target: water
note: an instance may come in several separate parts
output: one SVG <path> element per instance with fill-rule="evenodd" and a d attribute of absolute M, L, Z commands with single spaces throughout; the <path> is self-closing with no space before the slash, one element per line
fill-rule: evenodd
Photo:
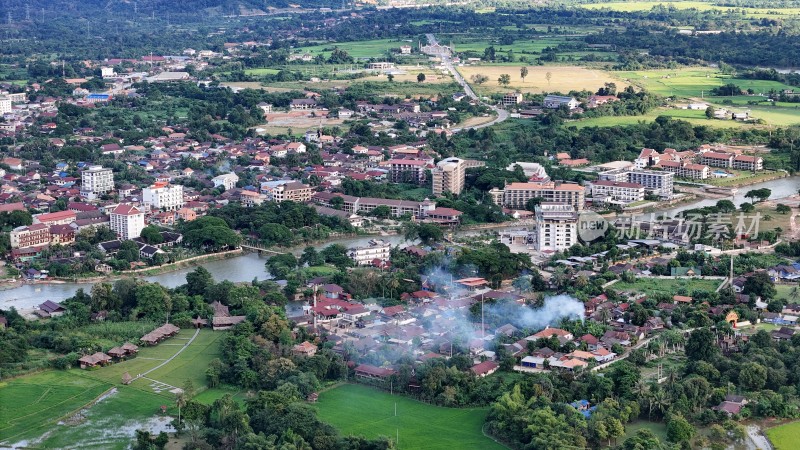
<path fill-rule="evenodd" d="M 94 283 L 63 283 L 61 284 L 27 284 L 17 288 L 0 291 L 0 309 L 9 309 L 13 306 L 18 309 L 24 309 L 35 308 L 46 300 L 59 302 L 74 295 L 80 287 L 89 293 Z M 271 278 L 264 265 L 269 256 L 260 256 L 255 253 L 249 253 L 238 257 L 208 262 L 200 264 L 209 271 L 217 282 L 227 280 L 234 282 L 249 282 L 256 278 L 262 280 Z M 191 267 L 167 273 L 142 278 L 151 282 L 157 282 L 167 287 L 172 288 L 185 284 L 186 275 L 196 268 Z M 358 246 L 367 245 L 370 240 L 377 237 L 356 237 L 337 240 L 317 246 L 318 251 L 332 243 L 337 243 L 347 246 Z M 403 236 L 393 235 L 379 238 L 388 241 L 393 245 L 401 244 L 404 240 Z M 294 252 L 298 254 L 302 252 L 302 248 Z"/>
<path fill-rule="evenodd" d="M 744 195 L 749 191 L 764 188 L 770 189 L 772 192 L 770 199 L 775 199 L 782 198 L 797 194 L 800 189 L 800 176 L 792 176 L 794 177 L 782 178 L 739 188 L 735 196 L 716 199 L 702 199 L 695 202 L 664 210 L 663 213 L 670 217 L 682 211 L 709 206 L 714 206 L 719 200 L 724 199 L 730 200 L 738 207 L 743 203 L 752 201 L 752 199 L 745 198 Z"/>

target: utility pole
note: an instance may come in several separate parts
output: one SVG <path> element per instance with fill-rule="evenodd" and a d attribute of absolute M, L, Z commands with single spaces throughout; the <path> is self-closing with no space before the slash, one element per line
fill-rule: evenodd
<path fill-rule="evenodd" d="M 26 21 L 30 21 L 30 6 L 31 5 L 27 4 L 25 6 L 25 11 Z"/>

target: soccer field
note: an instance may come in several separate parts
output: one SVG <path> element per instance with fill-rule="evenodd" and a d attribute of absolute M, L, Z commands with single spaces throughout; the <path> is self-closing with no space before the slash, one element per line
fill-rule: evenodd
<path fill-rule="evenodd" d="M 392 395 L 373 388 L 360 385 L 344 385 L 322 393 L 316 406 L 320 419 L 336 427 L 344 434 L 360 435 L 370 438 L 385 436 L 393 440 L 399 438 L 397 449 L 501 449 L 506 448 L 482 434 L 482 428 L 489 409 L 483 408 L 444 408 L 430 405 L 398 395 Z M 395 404 L 397 412 L 395 417 Z"/>

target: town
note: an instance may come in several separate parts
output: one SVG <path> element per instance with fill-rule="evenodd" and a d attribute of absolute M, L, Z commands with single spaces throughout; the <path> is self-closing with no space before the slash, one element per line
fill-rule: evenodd
<path fill-rule="evenodd" d="M 0 69 L 0 446 L 14 448 L 250 449 L 297 448 L 790 449 L 800 423 L 800 240 L 800 156 L 795 73 L 791 71 L 797 13 L 761 0 L 734 10 L 709 2 L 667 9 L 647 2 L 599 3 L 421 5 L 410 2 L 274 5 L 269 2 L 216 0 L 205 6 L 154 1 L 104 6 L 89 1 L 80 13 L 60 0 L 60 8 L 40 2 L 8 10 Z"/>

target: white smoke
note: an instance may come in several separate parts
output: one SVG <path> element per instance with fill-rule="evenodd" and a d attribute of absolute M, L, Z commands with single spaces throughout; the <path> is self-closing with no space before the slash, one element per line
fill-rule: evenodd
<path fill-rule="evenodd" d="M 563 319 L 584 320 L 585 310 L 583 303 L 575 298 L 568 295 L 558 295 L 551 297 L 546 297 L 542 306 L 538 308 L 533 308 L 513 302 L 506 301 L 484 306 L 484 315 L 493 323 L 501 325 L 509 323 L 520 329 L 527 329 L 534 330 L 557 324 Z"/>

